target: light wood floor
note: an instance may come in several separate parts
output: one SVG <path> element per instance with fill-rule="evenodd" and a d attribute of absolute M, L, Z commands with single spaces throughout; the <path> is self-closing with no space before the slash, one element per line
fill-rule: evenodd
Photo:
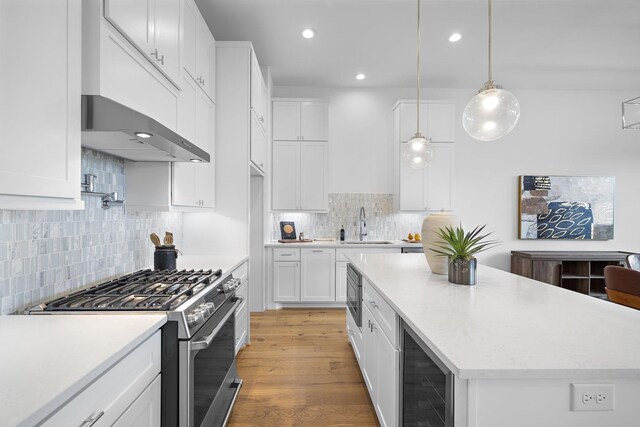
<path fill-rule="evenodd" d="M 238 374 L 245 381 L 235 405 L 229 423 L 230 427 L 249 426 L 378 426 L 377 419 L 353 352 L 348 342 L 345 330 L 345 309 L 288 309 L 251 314 L 251 344 L 237 355 Z"/>

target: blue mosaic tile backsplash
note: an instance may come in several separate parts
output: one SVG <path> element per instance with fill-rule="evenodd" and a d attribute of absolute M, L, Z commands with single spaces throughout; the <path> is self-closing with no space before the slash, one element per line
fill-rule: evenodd
<path fill-rule="evenodd" d="M 148 234 L 155 232 L 162 236 L 165 231 L 173 231 L 177 247 L 181 246 L 183 217 L 181 213 L 125 212 L 121 206 L 106 210 L 102 209 L 100 197 L 82 195 L 86 209 L 78 211 L 20 211 L 0 210 L 0 314 L 20 313 L 25 309 L 57 296 L 110 279 L 123 274 L 151 266 L 153 262 L 153 247 Z M 82 148 L 82 175 L 89 173 L 97 175 L 95 192 L 118 192 L 119 197 L 126 197 L 124 160 L 107 154 Z"/>

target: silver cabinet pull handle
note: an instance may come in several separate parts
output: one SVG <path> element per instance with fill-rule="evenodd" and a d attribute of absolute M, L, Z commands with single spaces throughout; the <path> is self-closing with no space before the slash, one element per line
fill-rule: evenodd
<path fill-rule="evenodd" d="M 374 308 L 378 308 L 378 306 L 376 302 L 372 300 L 369 300 L 370 305 Z"/>
<path fill-rule="evenodd" d="M 162 56 L 157 60 L 162 64 L 160 65 L 164 65 L 164 55 L 160 55 Z"/>
<path fill-rule="evenodd" d="M 262 116 L 260 116 L 259 121 L 262 123 L 264 123 L 264 117 Z"/>
<path fill-rule="evenodd" d="M 311 252 L 314 252 L 319 253 L 324 251 L 322 250 L 314 250 Z"/>
<path fill-rule="evenodd" d="M 156 57 L 157 60 L 158 55 L 158 51 L 156 48 L 154 51 L 150 53 L 150 55 Z"/>
<path fill-rule="evenodd" d="M 106 412 L 102 411 L 97 414 L 86 419 L 80 426 L 81 427 L 90 427 L 94 425 L 104 414 Z"/>
<path fill-rule="evenodd" d="M 285 254 L 280 254 L 280 256 L 291 256 L 294 254 L 287 253 L 283 253 Z"/>

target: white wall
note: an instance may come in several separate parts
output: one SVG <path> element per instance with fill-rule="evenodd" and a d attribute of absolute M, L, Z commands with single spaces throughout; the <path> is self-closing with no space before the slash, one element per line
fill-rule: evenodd
<path fill-rule="evenodd" d="M 632 92 L 512 90 L 521 103 L 521 118 L 514 132 L 495 142 L 480 142 L 469 137 L 463 130 L 460 118 L 465 105 L 476 90 L 425 89 L 423 99 L 450 99 L 457 104 L 456 151 L 456 208 L 468 226 L 487 223 L 488 227 L 504 244 L 479 257 L 481 262 L 506 270 L 510 268 L 509 254 L 511 250 L 617 250 L 640 251 L 640 228 L 636 224 L 640 207 L 640 131 L 621 130 L 621 102 L 639 94 Z M 392 193 L 391 143 L 392 139 L 392 107 L 397 99 L 414 97 L 414 89 L 334 88 L 304 87 L 274 87 L 274 97 L 321 97 L 330 101 L 331 172 L 329 192 Z M 615 209 L 615 239 L 610 241 L 525 241 L 517 239 L 518 219 L 518 176 L 535 174 L 562 175 L 612 175 L 616 177 Z"/>

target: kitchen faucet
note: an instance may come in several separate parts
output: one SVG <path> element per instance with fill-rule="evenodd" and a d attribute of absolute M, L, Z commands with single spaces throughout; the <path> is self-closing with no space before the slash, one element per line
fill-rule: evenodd
<path fill-rule="evenodd" d="M 368 235 L 367 233 L 366 226 L 366 215 L 364 207 L 362 206 L 360 210 L 360 217 L 359 224 L 360 222 L 359 233 L 359 240 L 362 241 L 364 237 Z"/>

